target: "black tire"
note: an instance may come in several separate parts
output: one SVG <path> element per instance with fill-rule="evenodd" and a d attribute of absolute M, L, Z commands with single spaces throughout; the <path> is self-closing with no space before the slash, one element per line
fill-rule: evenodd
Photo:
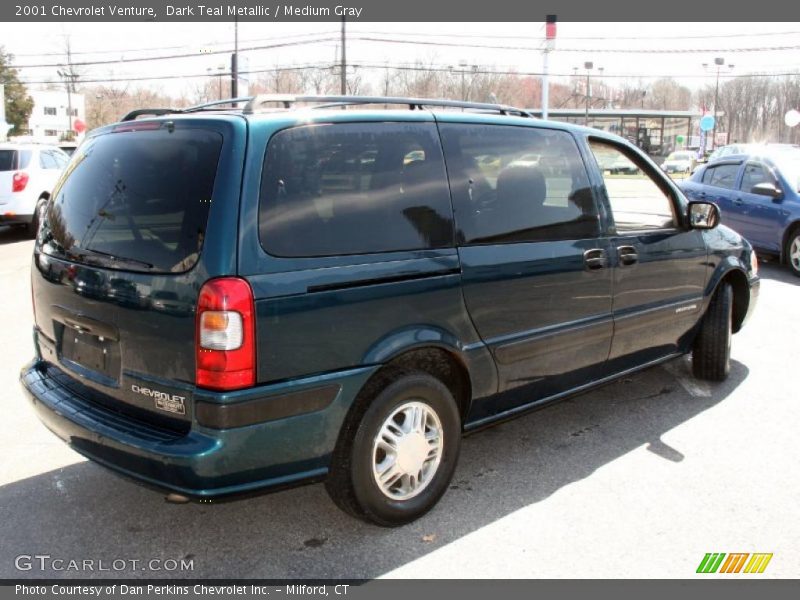
<path fill-rule="evenodd" d="M 713 381 L 723 381 L 728 377 L 730 370 L 730 358 L 732 331 L 732 319 L 733 293 L 730 284 L 723 282 L 717 290 L 701 323 L 699 331 L 695 340 L 692 354 L 693 372 L 696 378 Z"/>
<path fill-rule="evenodd" d="M 41 220 L 41 213 L 46 205 L 47 199 L 45 198 L 40 198 L 37 202 L 31 222 L 27 226 L 26 232 L 29 238 L 36 238 L 39 228 Z"/>
<path fill-rule="evenodd" d="M 419 518 L 433 508 L 447 489 L 454 472 L 460 450 L 461 434 L 461 420 L 455 400 L 449 390 L 441 381 L 426 373 L 410 371 L 392 370 L 377 378 L 359 396 L 344 425 L 332 459 L 326 488 L 333 501 L 345 512 L 363 520 L 386 527 L 400 526 Z M 380 488 L 373 473 L 373 466 L 377 456 L 375 444 L 382 427 L 396 410 L 411 402 L 417 402 L 425 405 L 434 412 L 441 425 L 441 448 L 438 466 L 432 470 L 428 481 L 416 495 L 407 499 L 392 499 Z"/>
<path fill-rule="evenodd" d="M 785 261 L 790 271 L 796 276 L 800 277 L 800 227 L 796 226 L 789 232 L 784 250 Z M 795 251 L 793 253 L 793 246 Z"/>

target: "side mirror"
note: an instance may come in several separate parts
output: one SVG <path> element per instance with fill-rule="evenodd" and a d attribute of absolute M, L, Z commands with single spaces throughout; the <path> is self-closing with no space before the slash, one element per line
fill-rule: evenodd
<path fill-rule="evenodd" d="M 772 183 L 764 182 L 751 187 L 750 193 L 771 197 L 774 200 L 778 200 L 782 199 L 783 195 L 782 191 Z"/>
<path fill-rule="evenodd" d="M 689 226 L 692 229 L 698 229 L 703 230 L 716 228 L 720 221 L 720 213 L 716 204 L 710 202 L 696 201 L 691 201 L 688 206 Z"/>

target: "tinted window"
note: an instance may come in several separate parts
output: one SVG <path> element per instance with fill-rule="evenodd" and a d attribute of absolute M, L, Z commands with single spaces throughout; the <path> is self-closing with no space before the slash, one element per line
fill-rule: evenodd
<path fill-rule="evenodd" d="M 67 155 L 60 151 L 53 151 L 51 154 L 54 159 L 56 166 L 60 169 L 66 166 L 69 161 L 69 159 Z"/>
<path fill-rule="evenodd" d="M 735 187 L 736 178 L 739 170 L 739 164 L 723 164 L 707 168 L 703 175 L 702 182 L 709 185 L 722 188 L 731 189 Z"/>
<path fill-rule="evenodd" d="M 40 151 L 39 156 L 40 167 L 43 169 L 58 169 L 58 166 L 55 159 L 51 153 L 47 151 Z"/>
<path fill-rule="evenodd" d="M 222 141 L 221 134 L 204 130 L 175 128 L 171 133 L 165 129 L 107 134 L 86 140 L 65 171 L 66 178 L 50 205 L 41 234 L 44 251 L 76 261 L 129 270 L 169 272 L 185 271 L 197 261 L 203 240 Z"/>
<path fill-rule="evenodd" d="M 775 180 L 763 165 L 752 163 L 748 163 L 745 168 L 742 181 L 740 187 L 742 191 L 750 192 L 754 186 L 763 183 L 775 184 Z"/>
<path fill-rule="evenodd" d="M 260 240 L 266 251 L 277 256 L 296 257 L 367 253 L 445 247 L 453 244 L 452 218 L 444 164 L 435 125 L 412 123 L 353 123 L 348 124 L 304 126 L 278 132 L 269 143 L 262 178 L 259 224 Z"/>
<path fill-rule="evenodd" d="M 7 171 L 12 171 L 17 169 L 17 150 L 0 150 L 0 172 Z"/>
<path fill-rule="evenodd" d="M 590 146 L 603 173 L 604 182 L 617 230 L 621 232 L 669 228 L 674 227 L 675 222 L 671 199 L 641 162 L 635 161 L 633 154 L 629 154 L 613 144 L 592 140 Z"/>
<path fill-rule="evenodd" d="M 566 132 L 528 127 L 460 124 L 444 124 L 440 127 L 448 168 L 460 243 L 469 244 L 503 243 L 548 240 L 589 238 L 599 234 L 599 217 L 583 163 L 573 138 Z"/>

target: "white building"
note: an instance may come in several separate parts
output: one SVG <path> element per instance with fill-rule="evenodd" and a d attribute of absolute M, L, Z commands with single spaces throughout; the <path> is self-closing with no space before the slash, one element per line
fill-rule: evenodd
<path fill-rule="evenodd" d="M 70 125 L 74 125 L 76 119 L 86 123 L 84 95 L 72 93 L 70 98 L 65 90 L 61 91 L 43 90 L 35 90 L 28 92 L 35 102 L 28 124 L 29 135 L 35 139 L 47 142 L 56 143 L 68 132 Z M 71 118 L 68 114 L 68 107 L 71 103 L 72 113 Z M 76 135 L 76 139 L 80 139 L 83 135 Z"/>

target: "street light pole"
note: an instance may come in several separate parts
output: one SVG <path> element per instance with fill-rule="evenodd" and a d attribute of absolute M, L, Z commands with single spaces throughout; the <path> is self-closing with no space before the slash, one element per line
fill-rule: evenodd
<path fill-rule="evenodd" d="M 714 109 L 713 113 L 714 121 L 712 135 L 712 152 L 716 147 L 717 116 L 718 110 L 719 81 L 720 68 L 724 64 L 724 58 L 718 57 L 713 60 L 716 66 L 716 82 L 715 86 Z"/>
<path fill-rule="evenodd" d="M 593 62 L 588 61 L 583 64 L 586 70 L 586 83 L 585 112 L 585 116 L 584 125 L 588 127 L 589 121 L 589 108 L 591 95 L 590 82 L 590 72 L 593 67 Z"/>

